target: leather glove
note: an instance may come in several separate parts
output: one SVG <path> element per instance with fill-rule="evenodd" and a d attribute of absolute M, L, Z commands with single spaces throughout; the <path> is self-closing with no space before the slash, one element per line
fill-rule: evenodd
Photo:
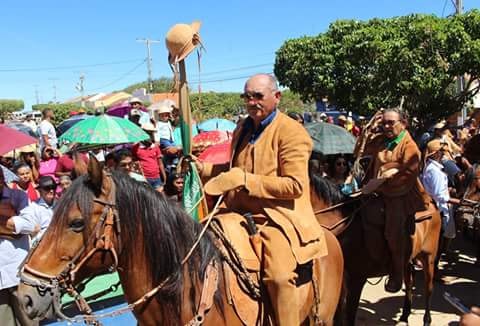
<path fill-rule="evenodd" d="M 209 180 L 204 186 L 204 190 L 207 194 L 215 196 L 220 195 L 226 192 L 245 186 L 246 176 L 246 172 L 239 168 L 235 167 L 227 172 L 222 173 L 215 177 Z"/>

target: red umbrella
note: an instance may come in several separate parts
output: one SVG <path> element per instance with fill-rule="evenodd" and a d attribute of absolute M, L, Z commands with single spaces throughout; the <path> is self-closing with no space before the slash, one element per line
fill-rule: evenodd
<path fill-rule="evenodd" d="M 203 147 L 205 148 L 214 145 L 226 142 L 227 141 L 232 138 L 232 133 L 224 131 L 216 130 L 214 131 L 202 132 L 193 137 L 193 146 L 196 147 Z"/>
<path fill-rule="evenodd" d="M 0 124 L 0 139 L 3 139 L 0 143 L 0 156 L 15 149 L 23 146 L 32 144 L 37 143 L 37 139 L 27 135 L 21 132 L 16 130 Z"/>
<path fill-rule="evenodd" d="M 216 164 L 221 164 L 226 163 L 230 161 L 231 151 L 230 147 L 232 142 L 230 141 L 224 143 L 213 145 L 209 147 L 201 153 L 198 157 L 200 161 L 205 162 Z"/>

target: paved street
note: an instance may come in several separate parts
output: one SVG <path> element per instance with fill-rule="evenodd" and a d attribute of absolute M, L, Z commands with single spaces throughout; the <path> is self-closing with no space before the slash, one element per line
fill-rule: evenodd
<path fill-rule="evenodd" d="M 467 306 L 480 303 L 480 269 L 474 266 L 474 253 L 472 245 L 461 240 L 457 240 L 453 245 L 455 252 L 462 252 L 459 256 L 458 262 L 454 265 L 441 264 L 445 271 L 446 279 L 448 283 L 444 285 L 436 282 L 432 302 L 432 325 L 442 326 L 447 325 L 451 326 L 456 325 L 459 318 L 455 310 L 443 297 L 443 292 L 448 291 L 453 295 L 460 298 Z M 364 289 L 357 317 L 357 326 L 369 325 L 394 325 L 401 315 L 401 308 L 403 305 L 403 291 L 395 294 L 391 294 L 384 291 L 385 278 L 376 285 L 367 284 Z M 423 301 L 423 272 L 417 272 L 416 281 L 417 289 L 414 294 L 412 314 L 409 320 L 409 325 L 423 325 L 424 304 Z M 376 283 L 379 279 L 370 279 L 371 283 Z"/>

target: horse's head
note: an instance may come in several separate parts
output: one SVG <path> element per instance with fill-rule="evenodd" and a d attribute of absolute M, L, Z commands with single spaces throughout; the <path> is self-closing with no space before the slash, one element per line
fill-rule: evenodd
<path fill-rule="evenodd" d="M 50 225 L 40 242 L 31 251 L 20 271 L 22 281 L 19 287 L 19 293 L 24 308 L 30 317 L 50 317 L 55 313 L 63 317 L 59 308 L 60 295 L 65 292 L 75 294 L 75 285 L 88 276 L 104 273 L 110 269 L 115 269 L 117 264 L 117 253 L 120 243 L 120 227 L 115 205 L 115 185 L 112 178 L 101 167 L 96 159 L 92 156 L 88 168 L 88 175 L 78 178 L 63 196 L 56 207 L 54 216 Z"/>

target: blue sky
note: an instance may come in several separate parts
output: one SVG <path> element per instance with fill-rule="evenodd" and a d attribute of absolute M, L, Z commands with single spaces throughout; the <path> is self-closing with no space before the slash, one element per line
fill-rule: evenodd
<path fill-rule="evenodd" d="M 145 80 L 147 75 L 146 65 L 141 63 L 147 54 L 145 44 L 136 42 L 136 38 L 148 37 L 162 42 L 152 45 L 153 69 L 154 78 L 173 75 L 167 63 L 167 51 L 164 44 L 164 37 L 169 28 L 176 23 L 189 23 L 194 20 L 203 21 L 200 32 L 206 51 L 202 54 L 201 65 L 202 91 L 240 91 L 246 78 L 255 72 L 272 72 L 275 52 L 287 39 L 324 32 L 330 23 L 338 19 L 355 19 L 364 20 L 375 17 L 389 17 L 417 13 L 432 13 L 442 17 L 452 14 L 455 10 L 451 0 L 410 0 L 286 1 L 254 0 L 234 1 L 175 1 L 43 0 L 30 0 L 18 1 L 4 0 L 1 5 L 0 35 L 3 45 L 0 54 L 0 98 L 24 99 L 27 109 L 36 102 L 35 87 L 41 103 L 53 100 L 54 95 L 53 84 L 57 89 L 57 101 L 62 101 L 79 95 L 75 88 L 81 73 L 85 74 L 85 86 L 86 94 L 119 90 L 133 83 Z M 196 56 L 190 56 L 187 61 L 191 87 L 197 90 L 198 74 Z M 480 0 L 464 0 L 464 10 L 480 7 Z"/>

